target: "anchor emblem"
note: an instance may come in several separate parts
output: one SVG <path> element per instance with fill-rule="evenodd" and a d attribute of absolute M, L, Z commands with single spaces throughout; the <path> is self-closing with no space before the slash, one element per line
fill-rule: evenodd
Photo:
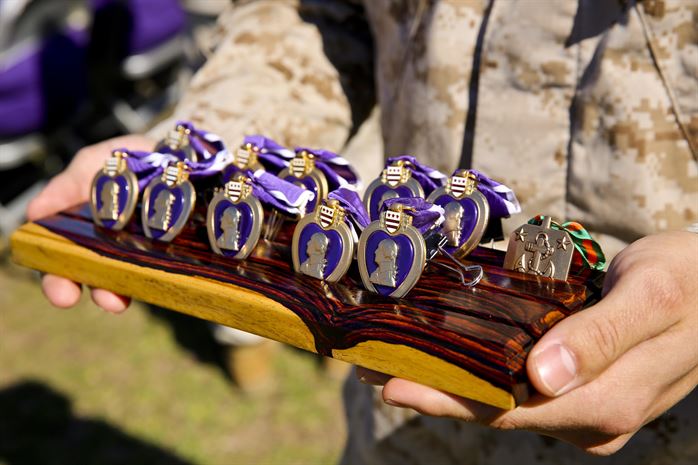
<path fill-rule="evenodd" d="M 535 241 L 524 242 L 525 252 L 530 252 L 534 254 L 531 259 L 527 261 L 525 253 L 521 255 L 517 262 L 516 271 L 522 272 L 526 272 L 547 277 L 552 277 L 555 269 L 553 261 L 547 260 L 555 251 L 554 247 L 550 246 L 548 234 L 541 232 L 536 235 Z M 545 261 L 549 264 L 545 270 L 541 270 L 541 262 Z"/>
<path fill-rule="evenodd" d="M 514 231 L 511 235 L 504 264 L 504 268 L 533 275 L 562 280 L 566 281 L 574 251 L 574 247 L 569 247 L 572 243 L 566 231 L 551 229 L 552 219 L 547 216 L 541 226 L 526 224 Z"/>

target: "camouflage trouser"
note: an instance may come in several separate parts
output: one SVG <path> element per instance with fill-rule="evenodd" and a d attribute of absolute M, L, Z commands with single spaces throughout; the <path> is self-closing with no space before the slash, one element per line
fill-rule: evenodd
<path fill-rule="evenodd" d="M 352 373 L 344 385 L 344 400 L 349 429 L 347 445 L 341 461 L 341 465 L 398 464 L 402 465 L 419 464 L 438 465 L 442 464 L 515 465 L 575 465 L 579 464 L 678 465 L 698 463 L 698 392 L 694 392 L 666 413 L 636 434 L 622 450 L 608 458 L 588 455 L 572 446 L 554 439 L 523 431 L 500 431 L 460 421 L 423 416 L 409 410 L 392 407 L 382 403 L 379 389 L 361 384 Z"/>

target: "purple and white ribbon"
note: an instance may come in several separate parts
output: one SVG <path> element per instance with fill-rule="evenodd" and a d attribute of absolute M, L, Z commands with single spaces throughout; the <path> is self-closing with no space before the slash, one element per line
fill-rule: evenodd
<path fill-rule="evenodd" d="M 189 142 L 191 146 L 197 154 L 197 159 L 207 160 L 219 154 L 220 152 L 227 151 L 226 147 L 220 136 L 215 134 L 195 127 L 192 122 L 180 121 L 175 124 L 181 126 L 190 131 Z M 214 150 L 209 150 L 209 147 Z"/>
<path fill-rule="evenodd" d="M 186 159 L 185 155 L 179 150 L 172 150 L 166 145 L 159 147 L 158 151 L 150 152 L 121 150 L 129 155 L 127 161 L 129 169 L 135 173 L 139 180 L 139 186 L 143 187 L 151 180 L 160 175 L 167 166 L 182 161 L 191 169 L 189 175 L 192 180 L 206 178 L 221 173 L 232 160 L 232 156 L 219 136 L 204 130 L 196 128 L 191 122 L 178 121 L 176 127 L 181 126 L 189 131 L 189 142 L 192 148 L 196 152 L 198 161 L 196 162 Z"/>
<path fill-rule="evenodd" d="M 440 226 L 445 221 L 445 211 L 441 206 L 431 203 L 421 198 L 408 197 L 388 199 L 386 199 L 381 208 L 381 212 L 389 209 L 396 204 L 400 204 L 406 207 L 402 212 L 412 217 L 412 225 L 416 228 L 423 234 L 430 230 Z"/>
<path fill-rule="evenodd" d="M 121 152 L 127 155 L 126 160 L 128 169 L 134 173 L 138 180 L 139 189 L 142 191 L 151 180 L 161 175 L 167 163 L 153 162 L 153 153 L 145 151 L 137 151 L 120 148 L 113 152 Z M 172 157 L 179 161 L 174 155 L 167 155 L 167 157 Z"/>
<path fill-rule="evenodd" d="M 328 194 L 328 199 L 339 201 L 340 206 L 345 209 L 345 217 L 348 221 L 357 235 L 361 231 L 370 223 L 370 219 L 361 198 L 355 190 L 345 187 L 341 187 L 333 191 Z"/>
<path fill-rule="evenodd" d="M 490 216 L 494 218 L 507 218 L 513 214 L 521 213 L 521 207 L 512 189 L 498 182 L 493 180 L 481 172 L 473 169 L 469 171 L 474 174 L 478 183 L 477 189 L 486 197 L 490 207 Z"/>
<path fill-rule="evenodd" d="M 249 135 L 244 138 L 243 143 L 243 147 L 248 144 L 257 149 L 258 159 L 265 168 L 273 174 L 277 174 L 289 165 L 289 161 L 295 157 L 294 151 L 279 144 L 272 139 L 261 135 Z"/>
<path fill-rule="evenodd" d="M 281 179 L 275 175 L 263 170 L 252 171 L 247 169 L 244 173 L 251 181 L 253 195 L 265 206 L 278 210 L 291 216 L 303 214 L 308 203 L 314 199 L 315 195 L 312 191 L 304 189 L 292 183 Z"/>
<path fill-rule="evenodd" d="M 203 179 L 223 173 L 226 168 L 232 163 L 233 158 L 231 153 L 226 150 L 215 153 L 212 157 L 211 157 L 203 161 L 195 162 L 188 160 L 184 160 L 185 164 L 190 168 L 189 177 L 190 179 L 195 180 Z"/>
<path fill-rule="evenodd" d="M 160 176 L 167 166 L 182 161 L 190 168 L 189 176 L 192 180 L 203 179 L 219 174 L 230 164 L 232 157 L 230 153 L 226 151 L 220 151 L 205 161 L 197 162 L 181 158 L 178 154 L 170 153 L 136 151 L 132 151 L 125 149 L 117 149 L 127 154 L 126 162 L 129 168 L 136 175 L 139 180 L 139 187 L 143 188 L 154 178 Z"/>
<path fill-rule="evenodd" d="M 447 180 L 447 176 L 441 172 L 427 165 L 420 163 L 414 156 L 404 155 L 402 156 L 392 157 L 388 158 L 387 163 L 390 164 L 400 161 L 406 162 L 410 164 L 409 168 L 412 173 L 412 177 L 414 177 L 424 190 L 425 196 L 427 196 L 435 189 L 444 185 Z"/>
<path fill-rule="evenodd" d="M 328 150 L 320 149 L 314 149 L 298 147 L 294 150 L 298 153 L 305 151 L 313 155 L 315 160 L 315 166 L 327 177 L 329 190 L 333 191 L 341 187 L 357 189 L 359 184 L 359 178 L 357 173 L 351 165 L 348 160 L 335 153 Z"/>

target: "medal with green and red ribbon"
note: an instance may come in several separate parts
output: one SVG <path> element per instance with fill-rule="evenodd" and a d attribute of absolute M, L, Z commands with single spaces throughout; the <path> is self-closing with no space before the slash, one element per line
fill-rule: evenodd
<path fill-rule="evenodd" d="M 599 244 L 593 239 L 589 233 L 580 223 L 572 221 L 566 222 L 562 224 L 552 221 L 551 226 L 552 229 L 566 231 L 569 235 L 572 241 L 576 251 L 573 255 L 572 263 L 576 266 L 586 267 L 596 270 L 603 270 L 606 263 L 606 258 Z M 538 215 L 527 222 L 533 225 L 542 225 L 545 219 L 545 215 Z"/>

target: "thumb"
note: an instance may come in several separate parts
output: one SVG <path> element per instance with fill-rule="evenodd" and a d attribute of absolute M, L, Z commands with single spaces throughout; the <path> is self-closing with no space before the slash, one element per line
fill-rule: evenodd
<path fill-rule="evenodd" d="M 66 171 L 54 177 L 34 199 L 28 204 L 26 214 L 27 218 L 31 221 L 37 220 L 73 206 L 87 200 L 88 196 L 89 184 L 79 182 L 72 176 L 70 172 Z"/>
<path fill-rule="evenodd" d="M 640 343 L 657 335 L 678 321 L 678 316 L 670 312 L 673 289 L 676 285 L 667 272 L 656 270 L 644 270 L 640 273 L 632 273 L 614 277 L 612 286 L 605 297 L 595 305 L 566 318 L 546 333 L 531 351 L 527 360 L 527 370 L 530 381 L 539 392 L 548 396 L 559 396 L 596 378 L 626 352 Z"/>

